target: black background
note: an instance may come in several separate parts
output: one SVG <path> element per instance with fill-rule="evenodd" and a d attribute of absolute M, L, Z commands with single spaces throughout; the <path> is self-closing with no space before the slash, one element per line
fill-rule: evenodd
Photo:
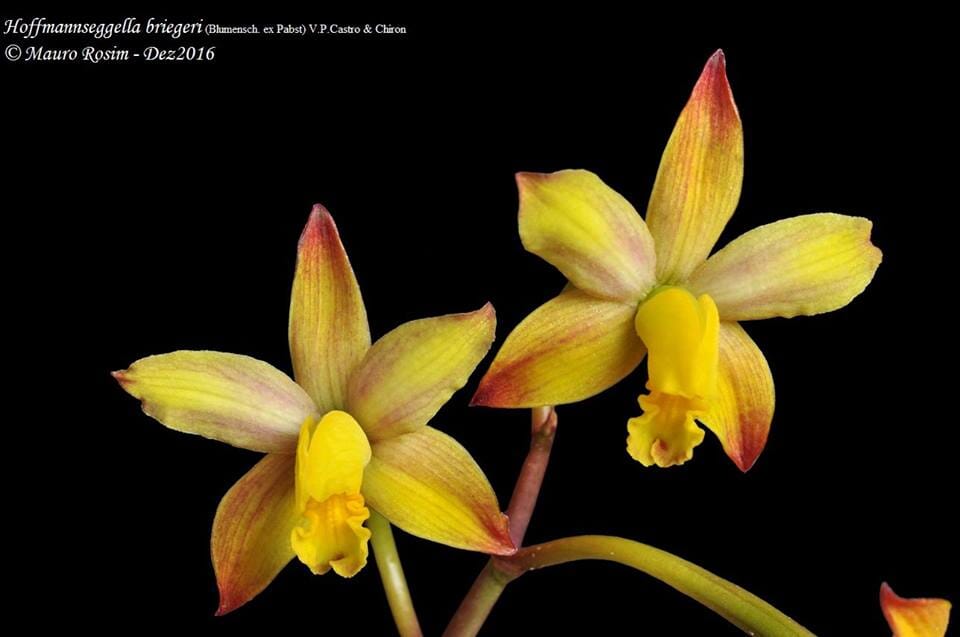
<path fill-rule="evenodd" d="M 643 211 L 665 141 L 708 55 L 722 46 L 745 130 L 746 164 L 742 201 L 720 244 L 757 225 L 803 212 L 832 211 L 870 217 L 885 259 L 872 285 L 846 309 L 826 316 L 750 323 L 746 327 L 768 357 L 777 385 L 777 410 L 768 446 L 751 472 L 741 475 L 710 433 L 687 466 L 646 470 L 624 453 L 625 425 L 645 380 L 643 367 L 610 392 L 562 409 L 552 464 L 527 538 L 530 543 L 583 532 L 623 535 L 672 551 L 754 592 L 820 634 L 885 634 L 876 594 L 883 579 L 904 595 L 957 596 L 955 498 L 956 468 L 953 278 L 955 197 L 948 196 L 948 88 L 955 75 L 938 49 L 937 17 L 878 16 L 841 22 L 833 15 L 755 13 L 738 24 L 707 15 L 587 17 L 553 10 L 526 21 L 514 13 L 493 16 L 356 11 L 348 15 L 324 7 L 306 15 L 261 15 L 259 21 L 406 23 L 407 37 L 323 40 L 221 39 L 215 64 L 31 65 L 3 62 L 6 312 L 12 357 L 7 477 L 13 558 L 24 565 L 17 596 L 39 625 L 66 619 L 76 626 L 158 626 L 224 631 L 309 630 L 331 635 L 351 625 L 365 635 L 393 629 L 373 563 L 353 580 L 313 576 L 295 563 L 247 607 L 215 619 L 216 591 L 208 548 L 210 523 L 220 496 L 256 461 L 256 454 L 168 431 L 144 415 L 107 374 L 145 355 L 186 348 L 243 352 L 290 371 L 285 328 L 296 242 L 312 202 L 331 209 L 361 284 L 374 337 L 409 319 L 474 309 L 491 299 L 498 311 L 498 339 L 564 284 L 559 272 L 522 249 L 517 235 L 514 172 L 590 168 Z M 582 621 L 597 633 L 738 634 L 724 620 L 651 578 L 613 564 L 579 563 L 528 575 L 510 586 L 488 622 L 487 635 L 536 630 L 566 632 Z M 480 372 L 433 421 L 472 450 L 505 505 L 527 446 L 528 412 L 466 408 Z M 397 535 L 424 630 L 437 635 L 484 562 L 484 557 Z M 240 24 L 252 16 L 206 17 Z"/>

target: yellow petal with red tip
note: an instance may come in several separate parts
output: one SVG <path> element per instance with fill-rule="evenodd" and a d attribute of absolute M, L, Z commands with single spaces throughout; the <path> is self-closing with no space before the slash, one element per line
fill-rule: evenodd
<path fill-rule="evenodd" d="M 345 407 L 348 377 L 370 347 L 370 334 L 364 305 L 356 279 L 332 217 L 324 207 L 316 204 L 300 239 L 289 316 L 289 344 L 296 379 L 316 401 L 321 413 Z"/>
<path fill-rule="evenodd" d="M 316 409 L 313 402 L 301 388 L 282 372 L 264 362 L 247 356 L 211 351 L 178 351 L 144 358 L 132 364 L 129 369 L 112 373 L 124 390 L 141 400 L 144 412 L 171 429 L 203 436 L 255 451 L 293 453 L 300 424 Z"/>
<path fill-rule="evenodd" d="M 497 407 L 531 407 L 569 403 L 590 397 L 612 386 L 632 371 L 643 360 L 646 349 L 634 330 L 635 304 L 601 300 L 575 288 L 566 290 L 531 313 L 510 334 L 480 384 L 470 404 Z"/>
<path fill-rule="evenodd" d="M 943 637 L 946 633 L 949 622 L 951 606 L 950 602 L 943 599 L 929 598 L 916 598 L 910 599 L 899 597 L 887 583 L 882 583 L 880 591 L 880 602 L 883 613 L 893 633 L 893 637 Z"/>
<path fill-rule="evenodd" d="M 764 355 L 742 327 L 736 323 L 721 322 L 719 334 L 718 395 L 710 404 L 709 411 L 700 418 L 704 425 L 716 434 L 727 454 L 744 473 L 750 469 L 765 446 L 773 416 L 775 399 L 773 378 Z"/>
<path fill-rule="evenodd" d="M 496 496 L 485 475 L 466 449 L 451 437 L 428 426 L 411 432 L 377 442 L 373 446 L 373 457 L 364 474 L 363 492 L 371 506 L 395 525 L 413 535 L 454 547 L 494 554 L 507 555 L 516 551 L 509 534 L 506 516 L 502 514 Z"/>
<path fill-rule="evenodd" d="M 214 520 L 211 541 L 211 555 L 220 594 L 220 603 L 216 614 L 223 615 L 241 606 L 262 591 L 294 556 L 290 541 L 290 533 L 298 516 L 294 506 L 294 455 L 269 454 L 262 459 L 227 492 L 220 502 Z"/>
<path fill-rule="evenodd" d="M 733 240 L 694 272 L 688 283 L 691 289 L 712 295 L 724 320 L 745 320 L 818 314 L 843 307 L 863 291 L 870 282 L 882 259 L 881 252 L 870 241 L 872 224 L 868 219 L 829 213 L 819 213 L 788 218 L 756 228 Z"/>
<path fill-rule="evenodd" d="M 493 342 L 496 324 L 495 309 L 489 303 L 477 311 L 416 320 L 401 325 L 378 340 L 371 348 L 351 378 L 349 386 L 349 411 L 358 421 L 372 440 L 384 439 L 423 427 L 468 379 Z"/>
<path fill-rule="evenodd" d="M 520 194 L 519 231 L 524 247 L 556 267 L 579 288 L 604 298 L 637 301 L 655 284 L 655 260 L 653 240 L 643 220 L 630 203 L 591 172 L 583 170 L 564 170 L 550 174 L 532 173 L 518 173 L 516 178 Z"/>
<path fill-rule="evenodd" d="M 683 281 L 708 255 L 735 209 L 739 198 L 743 173 L 743 137 L 740 119 L 726 75 L 723 51 L 717 51 L 707 63 L 690 97 L 677 122 L 663 154 L 647 210 L 646 222 L 655 241 L 658 279 L 661 283 L 678 283 Z"/>

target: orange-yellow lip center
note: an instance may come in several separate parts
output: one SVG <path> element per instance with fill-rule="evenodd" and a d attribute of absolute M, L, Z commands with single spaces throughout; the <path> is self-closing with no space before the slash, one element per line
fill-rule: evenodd
<path fill-rule="evenodd" d="M 648 395 L 640 396 L 639 402 L 644 414 L 629 420 L 627 448 L 632 457 L 646 466 L 656 465 L 662 467 L 681 464 L 692 457 L 693 448 L 702 442 L 705 433 L 694 422 L 706 413 L 717 392 L 719 317 L 716 305 L 707 294 L 696 297 L 682 287 L 666 286 L 657 290 L 639 306 L 635 319 L 635 329 L 648 349 Z"/>
<path fill-rule="evenodd" d="M 351 577 L 361 570 L 368 559 L 368 541 L 372 533 L 362 525 L 371 515 L 360 492 L 364 469 L 370 460 L 371 450 L 366 435 L 354 418 L 343 411 L 330 411 L 318 421 L 311 417 L 302 424 L 298 443 L 296 463 L 296 507 L 302 517 L 291 533 L 291 544 L 298 558 L 316 574 L 323 574 L 332 569 L 341 576 Z"/>

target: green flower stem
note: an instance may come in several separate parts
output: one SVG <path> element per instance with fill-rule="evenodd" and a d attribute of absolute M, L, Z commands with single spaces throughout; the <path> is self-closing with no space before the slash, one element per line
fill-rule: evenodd
<path fill-rule="evenodd" d="M 497 565 L 511 579 L 531 570 L 578 560 L 591 559 L 617 562 L 649 574 L 704 605 L 751 635 L 812 636 L 811 632 L 760 598 L 698 566 L 662 550 L 637 542 L 618 537 L 587 535 L 560 539 L 526 548 L 509 558 L 497 560 Z"/>
<path fill-rule="evenodd" d="M 444 632 L 444 637 L 472 637 L 478 633 L 508 583 L 528 571 L 573 561 L 592 559 L 617 562 L 649 574 L 706 606 L 750 635 L 808 636 L 812 633 L 755 595 L 689 562 L 664 551 L 638 542 L 612 536 L 578 536 L 553 541 L 520 549 L 514 556 L 491 558 L 477 578 Z M 521 544 L 541 487 L 557 424 L 555 411 L 550 407 L 533 409 L 531 447 L 520 473 L 508 510 L 511 523 L 511 537 L 517 546 Z"/>
<path fill-rule="evenodd" d="M 760 598 L 696 565 L 659 549 L 637 542 L 618 537 L 589 535 L 565 538 L 521 549 L 514 556 L 493 558 L 471 589 L 444 635 L 452 637 L 476 635 L 507 584 L 525 572 L 573 561 L 592 559 L 617 562 L 649 574 L 706 606 L 750 635 L 791 636 L 813 636 L 811 632 Z"/>
<path fill-rule="evenodd" d="M 404 574 L 390 524 L 384 517 L 372 509 L 367 525 L 371 532 L 371 543 L 373 547 L 375 560 L 381 577 L 389 605 L 398 631 L 401 637 L 423 637 Z"/>

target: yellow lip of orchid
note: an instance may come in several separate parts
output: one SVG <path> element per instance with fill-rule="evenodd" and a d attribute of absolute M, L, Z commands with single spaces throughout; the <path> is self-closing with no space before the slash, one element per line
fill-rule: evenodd
<path fill-rule="evenodd" d="M 469 453 L 452 438 L 426 424 L 465 382 L 492 344 L 496 320 L 490 303 L 477 311 L 411 321 L 392 330 L 372 345 L 362 297 L 331 215 L 316 204 L 301 237 L 290 307 L 289 338 L 296 382 L 267 363 L 242 355 L 205 351 L 181 351 L 143 358 L 113 375 L 127 392 L 141 400 L 144 412 L 170 428 L 268 454 L 228 491 L 217 509 L 211 539 L 211 553 L 220 593 L 219 615 L 231 611 L 258 595 L 294 556 L 318 574 L 331 570 L 347 578 L 355 574 L 367 563 L 369 531 L 364 525 L 371 508 L 408 533 L 459 548 L 509 556 L 515 549 L 492 487 Z"/>
<path fill-rule="evenodd" d="M 333 409 L 320 419 L 308 418 L 301 427 L 295 460 L 295 495 L 296 509 L 301 515 L 300 521 L 291 532 L 291 543 L 298 558 L 316 574 L 323 574 L 332 568 L 340 576 L 352 577 L 365 565 L 368 554 L 367 543 L 372 533 L 362 525 L 370 516 L 361 491 L 363 471 L 370 461 L 371 449 L 365 433 L 355 419 L 346 412 Z"/>
<path fill-rule="evenodd" d="M 705 434 L 694 422 L 694 418 L 703 418 L 717 397 L 718 344 L 719 320 L 716 306 L 708 295 L 702 295 L 699 299 L 683 288 L 668 286 L 651 293 L 638 309 L 635 319 L 636 332 L 649 350 L 649 395 L 640 397 L 639 401 L 644 413 L 628 422 L 627 453 L 646 466 L 668 466 L 682 463 L 691 457 L 693 448 L 703 440 Z"/>
<path fill-rule="evenodd" d="M 518 173 L 519 231 L 525 248 L 557 267 L 570 282 L 562 292 L 526 317 L 506 339 L 470 404 L 497 407 L 531 407 L 570 403 L 588 398 L 621 381 L 649 355 L 649 394 L 638 399 L 644 414 L 629 421 L 628 453 L 645 465 L 667 466 L 684 463 L 704 437 L 697 420 L 715 433 L 735 465 L 747 472 L 766 444 L 774 407 L 774 384 L 765 358 L 738 321 L 824 313 L 843 307 L 866 288 L 880 263 L 882 254 L 870 241 L 871 221 L 832 213 L 809 214 L 785 219 L 751 230 L 711 256 L 711 251 L 738 203 L 743 173 L 743 132 L 726 74 L 723 52 L 718 51 L 709 59 L 666 145 L 644 219 L 629 202 L 587 170 L 564 170 L 550 174 Z"/>

